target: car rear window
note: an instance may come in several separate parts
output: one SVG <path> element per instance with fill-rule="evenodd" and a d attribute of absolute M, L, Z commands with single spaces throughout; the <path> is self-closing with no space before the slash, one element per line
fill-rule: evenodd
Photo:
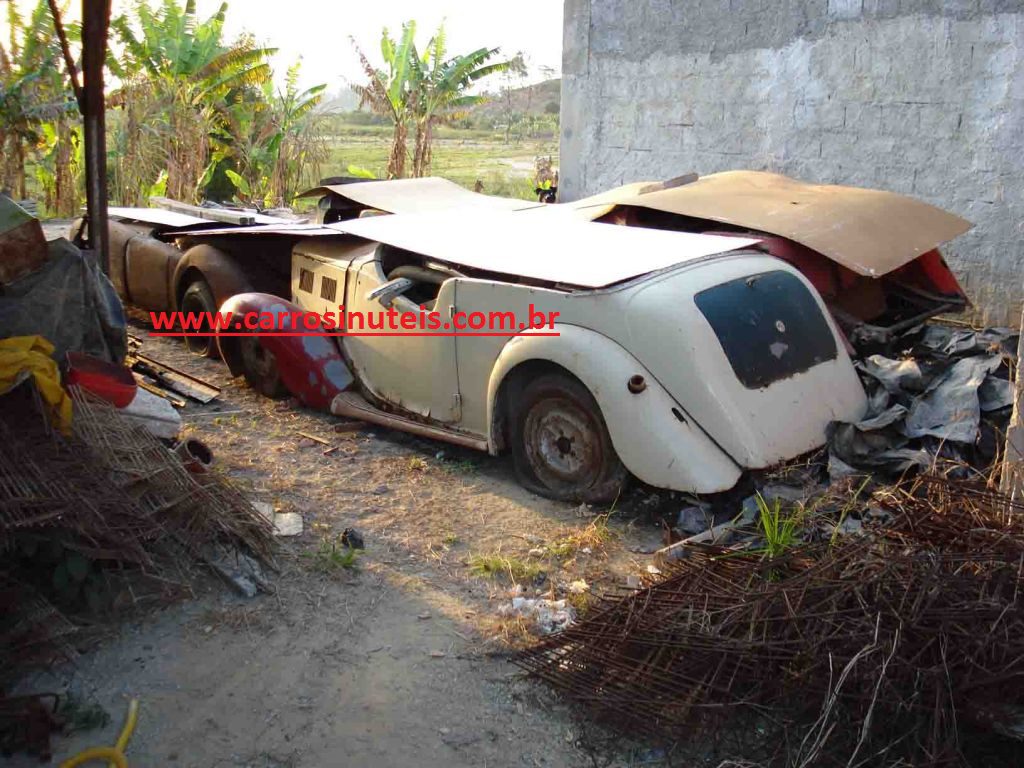
<path fill-rule="evenodd" d="M 697 293 L 695 297 L 696 304 L 714 330 L 737 377 L 749 389 L 763 388 L 774 382 L 794 375 L 838 356 L 835 338 L 815 298 L 799 278 L 789 272 L 771 271 L 726 282 Z"/>

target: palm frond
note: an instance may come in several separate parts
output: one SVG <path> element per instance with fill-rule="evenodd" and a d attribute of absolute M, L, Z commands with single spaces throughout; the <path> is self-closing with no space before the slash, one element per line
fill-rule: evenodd
<path fill-rule="evenodd" d="M 277 52 L 277 48 L 260 48 L 232 47 L 213 58 L 195 74 L 198 79 L 203 80 L 228 73 L 233 70 L 245 68 L 253 64 L 263 63 Z"/>
<path fill-rule="evenodd" d="M 219 77 L 203 81 L 198 90 L 196 96 L 197 100 L 204 100 L 209 96 L 220 91 L 243 88 L 247 86 L 257 86 L 271 78 L 272 72 L 269 64 L 264 62 L 252 65 L 242 69 L 233 69 Z"/>
<path fill-rule="evenodd" d="M 403 33 L 401 41 L 394 53 L 394 58 L 389 63 L 391 71 L 390 81 L 388 85 L 388 95 L 396 114 L 401 114 L 404 110 L 404 103 L 407 92 L 410 58 L 410 52 L 413 48 L 416 25 L 415 21 L 410 21 L 403 25 Z"/>

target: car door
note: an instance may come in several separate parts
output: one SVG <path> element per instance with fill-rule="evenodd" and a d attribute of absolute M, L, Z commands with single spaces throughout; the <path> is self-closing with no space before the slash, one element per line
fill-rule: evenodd
<path fill-rule="evenodd" d="M 431 334 L 446 332 L 427 328 L 404 329 L 399 322 L 390 328 L 387 318 L 388 308 L 420 317 L 422 307 L 404 296 L 373 298 L 368 294 L 388 282 L 378 258 L 352 265 L 349 276 L 346 305 L 350 335 L 345 338 L 345 348 L 360 380 L 372 394 L 405 411 L 445 424 L 456 424 L 462 419 L 458 384 L 455 337 Z M 433 308 L 446 323 L 454 306 L 457 280 L 451 279 L 441 284 Z"/>

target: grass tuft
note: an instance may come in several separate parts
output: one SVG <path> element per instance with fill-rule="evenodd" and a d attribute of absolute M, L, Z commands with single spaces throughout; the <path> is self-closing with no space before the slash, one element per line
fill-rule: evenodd
<path fill-rule="evenodd" d="M 557 539 L 550 543 L 545 549 L 550 556 L 560 559 L 568 559 L 584 548 L 593 551 L 599 551 L 616 536 L 615 532 L 609 527 L 608 522 L 611 513 L 606 513 L 595 517 L 588 525 L 566 536 Z"/>
<path fill-rule="evenodd" d="M 493 579 L 508 577 L 513 583 L 532 582 L 543 572 L 538 564 L 526 562 L 514 557 L 506 557 L 496 553 L 483 555 L 474 555 L 470 557 L 468 563 L 470 570 L 474 575 Z"/>
<path fill-rule="evenodd" d="M 343 570 L 353 570 L 358 567 L 357 560 L 360 552 L 341 543 L 341 534 L 335 536 L 323 535 L 316 550 L 306 552 L 302 555 L 311 560 L 312 567 L 323 573 L 333 573 Z"/>
<path fill-rule="evenodd" d="M 759 492 L 755 497 L 759 514 L 758 520 L 761 532 L 765 540 L 765 546 L 762 551 L 770 560 L 785 553 L 797 539 L 797 535 L 806 515 L 806 510 L 802 505 L 789 514 L 783 513 L 781 499 L 775 497 L 770 505 Z"/>

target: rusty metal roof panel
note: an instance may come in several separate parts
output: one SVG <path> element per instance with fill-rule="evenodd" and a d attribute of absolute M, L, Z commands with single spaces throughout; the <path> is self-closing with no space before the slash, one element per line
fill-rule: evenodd
<path fill-rule="evenodd" d="M 608 205 L 635 206 L 719 222 L 778 235 L 800 243 L 861 274 L 871 276 L 884 275 L 969 230 L 973 225 L 960 217 L 913 198 L 891 192 L 835 185 L 811 184 L 773 173 L 753 171 L 729 171 L 701 177 L 692 183 L 651 191 L 637 191 L 637 185 L 630 185 L 567 205 L 594 219 L 609 211 Z"/>

